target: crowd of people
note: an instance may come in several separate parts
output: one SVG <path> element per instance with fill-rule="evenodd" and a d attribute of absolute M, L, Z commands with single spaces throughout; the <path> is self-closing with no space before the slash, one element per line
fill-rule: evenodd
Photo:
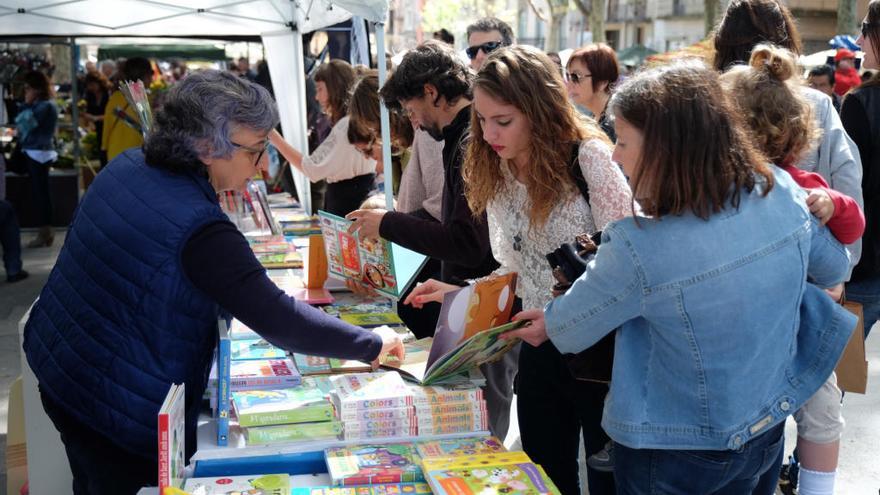
<path fill-rule="evenodd" d="M 479 19 L 466 29 L 468 65 L 450 45 L 452 34 L 444 30 L 407 53 L 381 86 L 376 72 L 334 59 L 314 73 L 315 99 L 330 122 L 325 139 L 310 150 L 296 149 L 277 131 L 278 113 L 271 96 L 245 70 L 191 73 L 171 89 L 148 140 L 106 151 L 109 163 L 85 196 L 55 266 L 25 328 L 25 354 L 39 381 L 43 403 L 64 441 L 74 474 L 74 493 L 126 493 L 155 481 L 154 418 L 169 383 L 187 383 L 187 446 L 194 447 L 195 420 L 215 342 L 219 312 L 233 315 L 276 345 L 294 352 L 373 361 L 403 348 L 394 332 L 366 332 L 295 301 L 276 288 L 215 201 L 215 193 L 239 188 L 266 165 L 270 146 L 312 181 L 327 181 L 323 209 L 348 218 L 361 237 L 381 237 L 430 257 L 413 288 L 401 298 L 400 316 L 419 338 L 432 334 L 444 293 L 481 278 L 518 272 L 516 318 L 530 324 L 505 336 L 523 341 L 500 361 L 482 366 L 491 433 L 506 437 L 513 394 L 523 449 L 566 495 L 616 493 L 775 493 L 783 465 L 784 419 L 793 414 L 798 426 L 797 452 L 786 472 L 798 471 L 798 494 L 832 494 L 844 422 L 834 368 L 858 321 L 838 303 L 843 297 L 863 304 L 865 334 L 880 317 L 880 248 L 877 227 L 880 192 L 880 83 L 876 79 L 850 86 L 836 103 L 831 97 L 849 60 L 843 52 L 836 71 L 821 68 L 802 78 L 800 37 L 788 8 L 778 0 L 731 0 L 714 34 L 715 55 L 710 64 L 690 59 L 637 72 L 622 80 L 614 50 L 600 42 L 575 50 L 562 66 L 541 50 L 517 43 L 512 28 L 496 18 Z M 546 255 L 581 234 L 594 237 L 599 246 L 583 274 L 561 295 Z M 611 380 L 584 380 L 571 370 L 571 359 L 611 334 L 616 337 Z M 861 26 L 862 68 L 880 70 L 880 0 L 871 0 Z M 382 171 L 380 101 L 390 110 L 392 171 Z M 395 210 L 387 210 L 371 194 L 379 174 L 394 173 Z M 118 107 L 100 78 L 87 79 L 96 106 Z M 148 75 L 129 60 L 122 70 L 149 83 Z M 104 111 L 104 135 L 119 111 Z M 101 461 L 112 457 L 118 470 L 109 474 Z M 588 459 L 578 458 L 581 440 Z M 584 462 L 588 479 L 578 478 Z"/>

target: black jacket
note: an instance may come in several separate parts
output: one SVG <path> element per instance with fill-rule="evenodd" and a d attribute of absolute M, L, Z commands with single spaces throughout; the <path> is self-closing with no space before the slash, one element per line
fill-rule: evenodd
<path fill-rule="evenodd" d="M 450 283 L 459 283 L 464 280 L 486 276 L 500 265 L 492 256 L 485 213 L 475 219 L 466 199 L 461 171 L 466 143 L 469 135 L 470 105 L 460 111 L 452 122 L 442 130 L 444 139 L 443 158 L 445 177 L 441 211 L 441 223 L 423 216 L 397 212 L 388 212 L 383 218 L 379 228 L 380 236 L 405 247 L 441 261 L 441 280 Z"/>

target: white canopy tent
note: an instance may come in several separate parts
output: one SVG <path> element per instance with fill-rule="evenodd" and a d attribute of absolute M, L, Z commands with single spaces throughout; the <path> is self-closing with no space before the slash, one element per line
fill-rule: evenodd
<path fill-rule="evenodd" d="M 285 137 L 300 150 L 307 150 L 306 121 L 302 34 L 339 23 L 356 15 L 376 24 L 378 53 L 384 53 L 384 23 L 388 8 L 388 0 L 0 0 L 0 33 L 6 36 L 62 36 L 66 37 L 133 36 L 174 36 L 179 37 L 260 36 L 264 44 Z M 300 198 L 307 210 L 311 210 L 308 179 L 296 172 L 295 179 Z M 383 126 L 385 169 L 390 171 L 387 116 L 383 107 Z M 385 58 L 379 55 L 380 82 L 384 82 Z M 386 190 L 391 191 L 389 172 L 386 176 Z"/>

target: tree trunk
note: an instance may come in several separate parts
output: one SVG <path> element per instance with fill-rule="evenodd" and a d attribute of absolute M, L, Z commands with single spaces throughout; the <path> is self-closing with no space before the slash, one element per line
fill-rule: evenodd
<path fill-rule="evenodd" d="M 592 0 L 592 7 L 590 17 L 590 31 L 591 31 L 594 43 L 602 42 L 606 42 L 605 29 L 606 0 Z"/>
<path fill-rule="evenodd" d="M 857 31 L 857 21 L 855 16 L 856 4 L 856 0 L 838 0 L 837 21 L 837 34 L 849 34 L 854 35 Z"/>
<path fill-rule="evenodd" d="M 704 0 L 704 11 L 705 33 L 706 37 L 715 30 L 716 18 L 718 13 L 719 1 L 717 0 Z"/>
<path fill-rule="evenodd" d="M 562 25 L 565 18 L 565 14 L 554 14 L 552 17 L 548 27 L 547 39 L 544 48 L 545 52 L 556 52 L 560 51 L 560 33 L 562 29 Z"/>

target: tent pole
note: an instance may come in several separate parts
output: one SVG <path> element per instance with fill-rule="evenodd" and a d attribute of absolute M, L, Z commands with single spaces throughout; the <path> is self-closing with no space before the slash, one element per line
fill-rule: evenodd
<path fill-rule="evenodd" d="M 73 157 L 74 169 L 78 168 L 80 164 L 81 151 L 79 137 L 79 112 L 78 108 L 79 94 L 78 66 L 79 60 L 79 48 L 74 37 L 71 37 L 69 42 L 71 57 L 71 112 L 72 128 L 71 132 L 73 143 Z M 78 193 L 83 189 L 77 188 Z"/>
<path fill-rule="evenodd" d="M 384 103 L 380 101 L 380 116 L 382 143 L 382 154 L 384 174 L 386 208 L 389 212 L 394 210 L 393 201 L 393 177 L 391 161 L 390 132 L 390 127 L 388 110 Z M 374 23 L 377 48 L 377 56 L 379 85 L 380 89 L 384 84 L 386 80 L 387 71 L 385 51 L 384 23 Z"/>

